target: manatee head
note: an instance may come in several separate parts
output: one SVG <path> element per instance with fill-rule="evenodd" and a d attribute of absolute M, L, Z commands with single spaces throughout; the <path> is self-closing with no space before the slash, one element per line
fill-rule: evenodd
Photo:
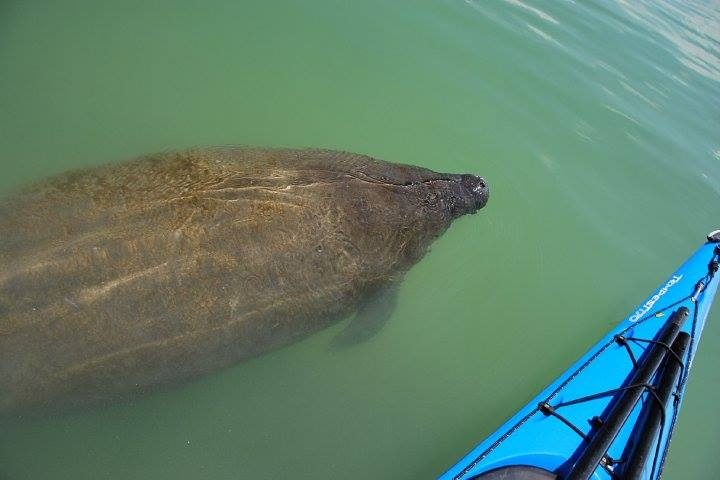
<path fill-rule="evenodd" d="M 422 167 L 391 163 L 373 159 L 358 166 L 350 172 L 356 177 L 390 187 L 403 187 L 407 194 L 415 197 L 421 203 L 438 207 L 434 214 L 447 214 L 449 221 L 466 214 L 472 214 L 486 205 L 489 197 L 489 189 L 484 177 L 471 174 L 438 173 Z"/>
<path fill-rule="evenodd" d="M 467 214 L 473 214 L 486 205 L 489 197 L 489 188 L 483 177 L 472 174 L 439 173 L 420 167 L 386 162 L 365 157 L 366 161 L 354 166 L 348 174 L 356 180 L 350 183 L 348 205 L 345 210 L 348 214 L 348 230 L 352 231 L 354 244 L 361 248 L 365 257 L 375 263 L 378 273 L 384 269 L 389 276 L 396 271 L 403 272 L 419 260 L 426 252 L 431 243 L 447 229 L 455 219 Z"/>
<path fill-rule="evenodd" d="M 489 197 L 489 187 L 483 177 L 471 174 L 444 174 L 441 179 L 432 181 L 430 187 L 432 191 L 428 195 L 435 195 L 439 200 L 440 211 L 446 214 L 452 219 L 468 214 L 473 214 L 486 205 Z"/>

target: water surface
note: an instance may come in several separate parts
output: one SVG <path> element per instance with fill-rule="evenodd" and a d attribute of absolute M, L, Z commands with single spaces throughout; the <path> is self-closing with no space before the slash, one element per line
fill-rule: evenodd
<path fill-rule="evenodd" d="M 332 350 L 329 343 L 342 324 L 280 351 L 206 377 L 181 388 L 137 399 L 131 404 L 53 417 L 4 422 L 0 439 L 0 479 L 35 479 L 428 478 L 440 473 L 562 371 L 661 282 L 720 221 L 720 9 L 715 2 L 651 1 L 369 1 L 118 2 L 113 6 L 82 0 L 62 2 L 4 2 L 0 7 L 0 185 L 2 192 L 53 173 L 166 149 L 211 144 L 242 144 L 339 148 L 445 171 L 470 172 L 486 175 L 494 190 L 488 207 L 478 215 L 459 219 L 406 278 L 394 317 L 376 338 L 352 348 Z M 671 450 L 666 478 L 712 479 L 718 472 L 720 326 L 717 307 L 706 329 Z"/>

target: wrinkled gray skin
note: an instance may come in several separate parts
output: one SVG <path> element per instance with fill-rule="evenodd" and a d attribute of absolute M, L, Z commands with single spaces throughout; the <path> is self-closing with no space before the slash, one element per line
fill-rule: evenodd
<path fill-rule="evenodd" d="M 0 411 L 9 412 L 33 407 L 78 404 L 121 397 L 162 384 L 174 383 L 247 359 L 298 340 L 358 310 L 380 317 L 388 314 L 377 305 L 456 217 L 474 212 L 486 204 L 489 192 L 482 178 L 471 175 L 440 174 L 421 168 L 384 162 L 365 156 L 333 151 L 230 148 L 213 148 L 151 156 L 118 165 L 75 171 L 37 184 L 0 201 Z"/>

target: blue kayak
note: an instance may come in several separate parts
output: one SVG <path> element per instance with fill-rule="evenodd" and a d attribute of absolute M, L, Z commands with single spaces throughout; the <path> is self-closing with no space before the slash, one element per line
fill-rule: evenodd
<path fill-rule="evenodd" d="M 607 480 L 656 480 L 661 476 L 671 437 L 681 405 L 690 369 L 720 278 L 720 230 L 711 233 L 705 243 L 637 308 L 566 371 L 493 433 L 469 452 L 441 476 L 440 480 Z"/>

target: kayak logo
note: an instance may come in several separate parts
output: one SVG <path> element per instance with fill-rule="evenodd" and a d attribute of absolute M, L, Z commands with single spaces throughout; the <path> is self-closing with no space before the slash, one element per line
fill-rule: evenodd
<path fill-rule="evenodd" d="M 642 318 L 655 304 L 660 298 L 668 292 L 670 288 L 679 282 L 683 277 L 683 275 L 674 275 L 659 291 L 629 317 L 629 322 L 636 322 Z"/>

